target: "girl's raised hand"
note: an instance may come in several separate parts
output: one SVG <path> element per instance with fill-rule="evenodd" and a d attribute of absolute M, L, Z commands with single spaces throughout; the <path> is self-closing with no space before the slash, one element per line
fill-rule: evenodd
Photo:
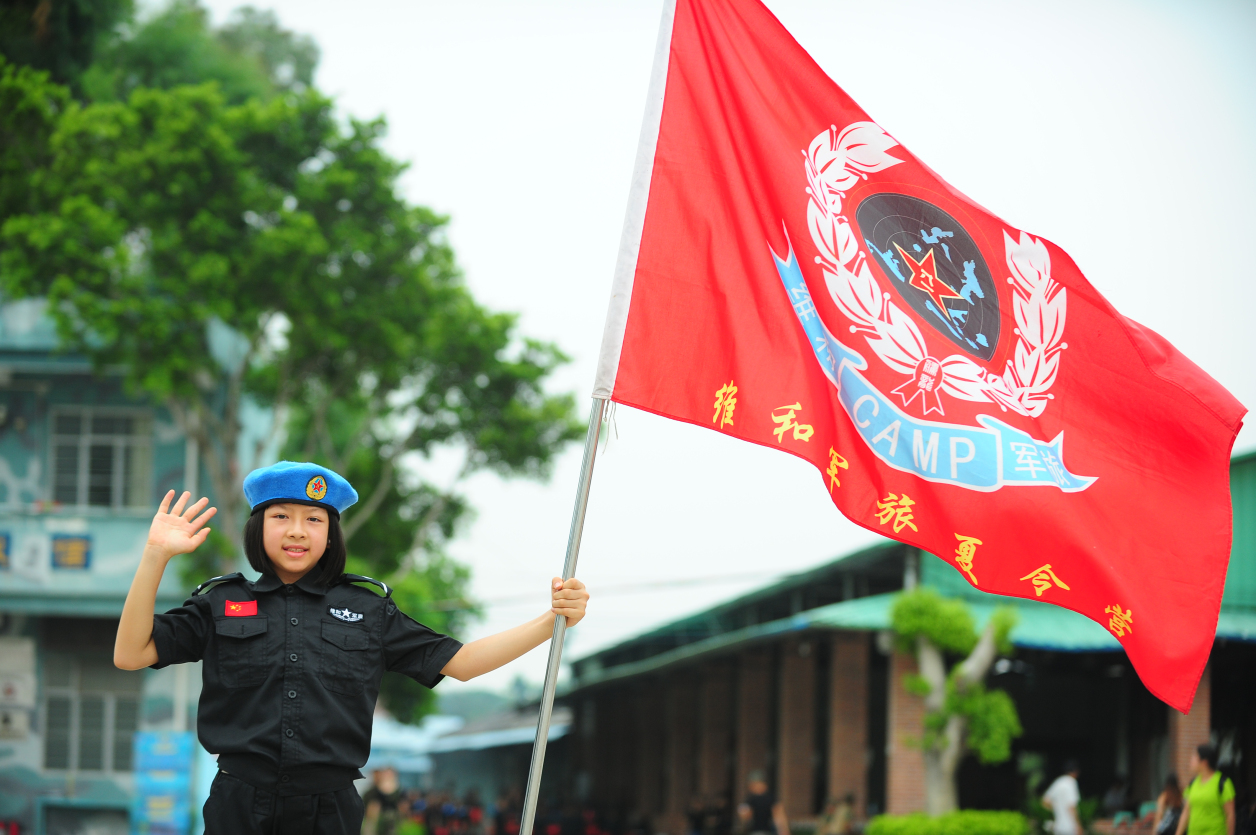
<path fill-rule="evenodd" d="M 151 524 L 147 547 L 154 550 L 167 560 L 177 555 L 191 552 L 205 541 L 211 530 L 203 525 L 216 514 L 216 508 L 211 507 L 201 513 L 210 500 L 204 497 L 185 509 L 190 493 L 184 492 L 171 510 L 170 504 L 176 492 L 170 489 L 165 496 Z"/>

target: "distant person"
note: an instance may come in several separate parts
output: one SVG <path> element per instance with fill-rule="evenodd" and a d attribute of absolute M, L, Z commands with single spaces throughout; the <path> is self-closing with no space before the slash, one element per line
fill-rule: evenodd
<path fill-rule="evenodd" d="M 706 813 L 706 805 L 701 795 L 693 794 L 690 799 L 686 813 L 686 835 L 703 835 Z"/>
<path fill-rule="evenodd" d="M 729 799 L 728 795 L 723 792 L 712 797 L 711 802 L 707 805 L 703 829 L 703 835 L 732 835 L 733 824 Z"/>
<path fill-rule="evenodd" d="M 1196 775 L 1184 792 L 1184 808 L 1176 831 L 1178 835 L 1235 835 L 1235 789 L 1233 781 L 1218 772 L 1218 751 L 1214 745 L 1206 744 L 1199 746 L 1191 756 L 1191 767 Z"/>
<path fill-rule="evenodd" d="M 362 831 L 364 835 L 395 835 L 401 817 L 408 811 L 406 799 L 399 786 L 397 773 L 391 766 L 372 771 L 372 784 L 363 798 L 365 812 Z"/>
<path fill-rule="evenodd" d="M 790 835 L 788 823 L 783 807 L 770 791 L 764 772 L 756 770 L 749 775 L 747 797 L 739 808 L 739 815 L 746 826 L 749 835 Z"/>
<path fill-rule="evenodd" d="M 1118 777 L 1103 796 L 1102 807 L 1105 816 L 1110 817 L 1123 810 L 1126 805 L 1127 797 L 1127 783 L 1125 777 Z"/>
<path fill-rule="evenodd" d="M 1155 835 L 1173 835 L 1177 832 L 1178 823 L 1182 813 L 1183 797 L 1176 774 L 1166 775 L 1164 786 L 1156 801 L 1156 808 L 1153 829 Z"/>
<path fill-rule="evenodd" d="M 818 835 L 848 835 L 854 831 L 855 798 L 853 794 L 848 793 L 842 799 L 831 799 L 827 805 L 816 831 Z"/>
<path fill-rule="evenodd" d="M 1054 816 L 1053 829 L 1054 835 L 1081 835 L 1082 831 L 1077 809 L 1080 798 L 1080 792 L 1077 780 L 1079 773 L 1079 767 L 1075 759 L 1065 762 L 1064 773 L 1053 782 L 1041 799 L 1043 806 L 1052 811 Z"/>

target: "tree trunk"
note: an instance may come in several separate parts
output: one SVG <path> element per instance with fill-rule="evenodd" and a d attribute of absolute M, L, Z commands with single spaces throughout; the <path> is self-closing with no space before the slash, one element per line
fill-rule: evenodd
<path fill-rule="evenodd" d="M 954 777 L 962 751 L 964 726 L 963 717 L 951 716 L 939 736 L 924 747 L 925 772 L 925 808 L 928 815 L 941 815 L 959 808 Z M 939 715 L 945 709 L 947 677 L 945 661 L 941 651 L 924 635 L 917 637 L 917 657 L 920 674 L 931 688 L 925 698 L 926 714 Z"/>
<path fill-rule="evenodd" d="M 959 809 L 956 774 L 963 755 L 966 720 L 963 716 L 953 715 L 948 718 L 947 723 L 936 744 L 925 752 L 926 778 L 926 812 L 933 817 Z"/>
<path fill-rule="evenodd" d="M 956 775 L 966 747 L 967 719 L 961 715 L 953 714 L 948 717 L 942 732 L 924 748 L 926 812 L 933 817 L 959 809 Z M 921 677 L 929 684 L 930 690 L 924 701 L 927 714 L 940 715 L 945 708 L 947 677 L 944 658 L 940 650 L 921 634 L 917 639 L 917 659 Z M 954 683 L 961 692 L 983 680 L 997 654 L 993 622 L 983 632 L 969 656 L 959 665 Z"/>
<path fill-rule="evenodd" d="M 187 436 L 197 439 L 200 456 L 204 464 L 218 511 L 209 526 L 223 535 L 233 544 L 235 553 L 217 567 L 223 573 L 242 569 L 246 564 L 243 558 L 242 523 L 243 497 L 237 457 L 239 426 L 233 410 L 223 418 L 212 415 L 204 403 L 188 403 L 172 400 L 167 403 L 177 423 Z M 200 496 L 192 496 L 190 501 L 198 500 Z M 229 450 L 226 456 L 222 455 L 221 450 Z"/>

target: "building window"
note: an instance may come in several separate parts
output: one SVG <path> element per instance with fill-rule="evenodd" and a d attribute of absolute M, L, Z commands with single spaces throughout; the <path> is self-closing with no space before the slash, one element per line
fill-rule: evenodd
<path fill-rule="evenodd" d="M 132 770 L 132 746 L 139 719 L 141 676 L 116 669 L 109 660 L 93 655 L 48 652 L 44 657 L 44 768 L 51 770 L 104 772 L 128 772 Z"/>
<path fill-rule="evenodd" d="M 52 500 L 64 505 L 112 508 L 145 507 L 151 504 L 152 437 L 151 418 L 142 413 L 92 409 L 57 409 L 52 416 Z"/>

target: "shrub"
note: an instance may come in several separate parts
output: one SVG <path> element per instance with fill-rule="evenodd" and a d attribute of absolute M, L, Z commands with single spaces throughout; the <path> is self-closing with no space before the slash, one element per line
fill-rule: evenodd
<path fill-rule="evenodd" d="M 899 816 L 882 815 L 870 820 L 865 835 L 1028 835 L 1030 822 L 1020 813 L 1008 811 L 986 811 L 968 810 L 954 812 L 935 817 L 919 814 Z"/>

